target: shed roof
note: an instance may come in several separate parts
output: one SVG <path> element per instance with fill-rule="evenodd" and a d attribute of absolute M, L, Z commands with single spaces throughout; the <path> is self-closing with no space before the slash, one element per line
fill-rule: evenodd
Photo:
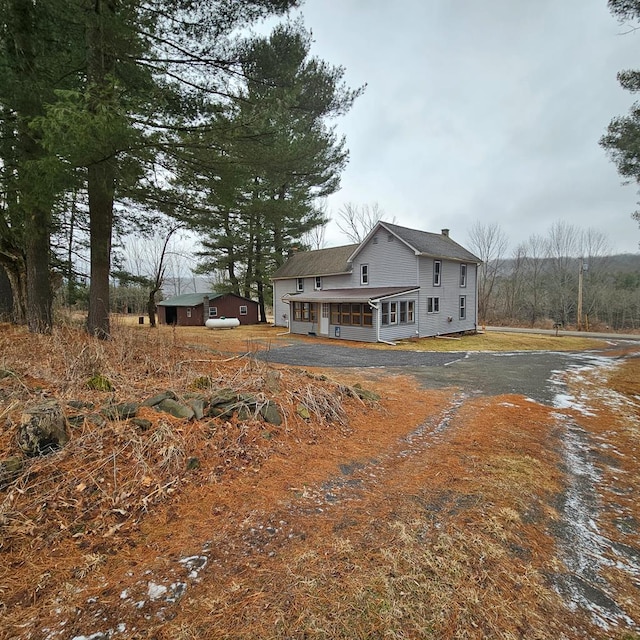
<path fill-rule="evenodd" d="M 358 244 L 348 245 L 317 250 L 300 252 L 293 255 L 280 267 L 276 270 L 272 277 L 273 280 L 297 277 L 322 276 L 350 273 L 352 268 L 348 262 L 349 256 L 358 248 Z"/>
<path fill-rule="evenodd" d="M 331 289 L 319 290 L 306 293 L 302 292 L 298 293 L 285 294 L 282 300 L 306 302 L 351 302 L 376 301 L 403 294 L 420 290 L 415 286 L 405 286 L 403 287 L 379 287 L 373 288 L 365 287 L 361 287 L 341 289 Z"/>

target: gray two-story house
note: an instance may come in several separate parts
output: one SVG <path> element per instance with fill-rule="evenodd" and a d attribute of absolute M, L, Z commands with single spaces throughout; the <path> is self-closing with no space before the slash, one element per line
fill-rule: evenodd
<path fill-rule="evenodd" d="M 273 274 L 274 321 L 277 326 L 287 327 L 294 333 L 370 342 L 391 342 L 401 339 L 451 334 L 475 330 L 477 326 L 477 268 L 480 260 L 449 237 L 449 232 L 444 228 L 440 234 L 419 231 L 379 221 L 362 243 L 294 254 Z"/>

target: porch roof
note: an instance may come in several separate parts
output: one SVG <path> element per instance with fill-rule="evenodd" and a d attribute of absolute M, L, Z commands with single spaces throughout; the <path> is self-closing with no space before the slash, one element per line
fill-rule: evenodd
<path fill-rule="evenodd" d="M 419 291 L 419 287 L 415 286 L 406 287 L 388 287 L 368 288 L 364 287 L 345 289 L 337 289 L 315 290 L 311 292 L 305 292 L 285 294 L 282 298 L 285 301 L 316 302 L 353 302 L 353 303 L 370 301 L 375 302 L 403 294 Z"/>

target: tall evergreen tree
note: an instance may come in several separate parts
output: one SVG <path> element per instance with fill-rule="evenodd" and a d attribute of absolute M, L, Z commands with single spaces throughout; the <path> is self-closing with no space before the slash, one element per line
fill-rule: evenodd
<path fill-rule="evenodd" d="M 349 90 L 343 83 L 344 68 L 334 67 L 310 56 L 311 36 L 299 22 L 277 26 L 270 36 L 250 39 L 240 50 L 244 79 L 224 118 L 218 117 L 216 122 L 227 122 L 228 136 L 213 141 L 205 135 L 200 141 L 205 153 L 216 156 L 208 172 L 186 173 L 180 177 L 191 176 L 192 183 L 206 189 L 206 199 L 194 220 L 196 227 L 206 235 L 204 268 L 225 270 L 236 293 L 258 296 L 262 320 L 266 320 L 265 306 L 270 273 L 283 262 L 289 249 L 300 245 L 306 233 L 327 222 L 323 211 L 315 205 L 317 199 L 334 192 L 339 186 L 340 176 L 348 157 L 344 138 L 339 138 L 327 121 L 348 111 L 363 89 Z M 244 284 L 237 276 L 242 271 Z M 195 162 L 200 167 L 207 166 L 201 162 Z"/>
<path fill-rule="evenodd" d="M 601 138 L 600 143 L 608 152 L 617 167 L 619 173 L 624 177 L 636 181 L 640 186 L 640 104 L 634 103 L 628 115 L 615 117 L 608 126 L 607 133 Z M 640 22 L 640 0 L 608 0 L 608 5 L 612 13 L 622 22 L 628 22 L 635 23 L 634 32 Z M 640 93 L 640 70 L 626 70 L 618 73 L 618 79 L 622 87 L 632 93 Z M 640 210 L 631 214 L 640 223 Z"/>
<path fill-rule="evenodd" d="M 49 148 L 63 154 L 72 165 L 85 167 L 90 221 L 91 269 L 88 331 L 104 339 L 109 335 L 109 278 L 115 201 L 125 198 L 148 204 L 150 177 L 159 164 L 170 162 L 182 153 L 175 133 L 200 127 L 202 106 L 224 99 L 227 83 L 234 66 L 227 42 L 233 31 L 271 13 L 282 13 L 297 0 L 220 0 L 203 4 L 185 0 L 80 0 L 80 18 L 86 55 L 75 73 L 81 89 L 58 95 L 58 100 L 47 109 L 47 116 L 42 122 Z"/>
<path fill-rule="evenodd" d="M 19 322 L 25 318 L 31 331 L 48 332 L 52 325 L 52 294 L 50 274 L 50 238 L 52 226 L 52 208 L 62 189 L 60 180 L 61 166 L 57 159 L 44 148 L 40 134 L 33 124 L 44 114 L 45 105 L 54 99 L 54 89 L 69 86 L 68 72 L 74 53 L 73 23 L 69 18 L 68 5 L 50 0 L 4 0 L 0 4 L 0 114 L 2 118 L 2 142 L 0 149 L 2 168 L 2 201 L 0 229 L 0 261 L 11 281 L 15 304 L 14 315 Z"/>

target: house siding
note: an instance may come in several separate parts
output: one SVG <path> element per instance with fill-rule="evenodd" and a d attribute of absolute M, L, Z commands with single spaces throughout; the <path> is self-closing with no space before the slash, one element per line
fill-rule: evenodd
<path fill-rule="evenodd" d="M 275 280 L 273 286 L 273 308 L 274 322 L 275 326 L 287 327 L 291 316 L 290 305 L 282 300 L 283 296 L 288 293 L 295 293 L 296 289 L 296 279 L 286 279 L 284 280 Z"/>
<path fill-rule="evenodd" d="M 377 340 L 375 326 L 372 327 L 368 326 L 364 327 L 335 325 L 330 325 L 329 333 L 328 337 L 343 340 L 370 342 L 375 343 Z M 336 328 L 339 328 L 339 336 L 336 336 Z"/>
<path fill-rule="evenodd" d="M 417 284 L 416 258 L 415 253 L 396 237 L 381 230 L 358 252 L 353 261 L 353 268 L 349 284 L 344 286 L 355 287 L 360 287 L 361 265 L 365 264 L 369 265 L 369 284 L 362 287 L 409 286 Z M 388 235 L 394 240 L 388 241 Z"/>
<path fill-rule="evenodd" d="M 467 287 L 460 287 L 460 263 L 448 260 L 441 260 L 441 286 L 433 286 L 434 259 L 421 257 L 419 261 L 419 283 L 421 290 L 419 306 L 419 328 L 420 336 L 427 336 L 440 335 L 474 330 L 476 326 L 476 297 L 475 292 L 476 264 L 467 264 Z M 428 313 L 428 301 L 429 297 L 439 297 L 439 313 Z M 460 296 L 466 296 L 466 319 L 459 319 L 459 302 Z"/>

